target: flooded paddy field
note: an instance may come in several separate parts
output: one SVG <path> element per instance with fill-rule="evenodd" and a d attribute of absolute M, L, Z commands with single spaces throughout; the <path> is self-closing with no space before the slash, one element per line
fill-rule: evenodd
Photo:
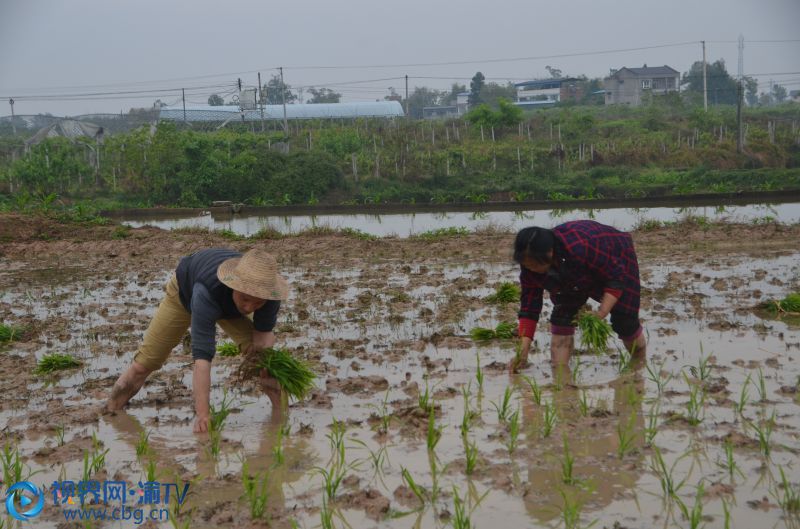
<path fill-rule="evenodd" d="M 503 282 L 516 282 L 519 271 L 510 261 L 512 234 L 488 231 L 430 240 L 390 238 L 367 240 L 344 235 L 299 236 L 267 241 L 230 241 L 208 232 L 167 232 L 153 228 L 132 229 L 125 238 L 114 238 L 115 227 L 66 227 L 6 215 L 0 257 L 0 312 L 3 322 L 26 330 L 0 348 L 0 443 L 19 454 L 22 476 L 46 488 L 47 504 L 33 523 L 4 518 L 5 527 L 131 527 L 133 521 L 65 521 L 64 506 L 55 506 L 48 487 L 55 481 L 83 479 L 190 484 L 184 503 L 169 502 L 170 521 L 141 521 L 141 527 L 525 527 L 800 527 L 800 318 L 758 310 L 759 303 L 800 291 L 800 225 L 681 224 L 633 233 L 643 276 L 642 316 L 649 342 L 646 362 L 627 364 L 615 341 L 607 355 L 576 354 L 568 371 L 554 372 L 549 365 L 548 301 L 528 368 L 510 377 L 506 367 L 514 352 L 514 340 L 474 343 L 469 330 L 516 321 L 517 303 L 493 304 L 485 299 Z M 255 386 L 236 377 L 239 358 L 216 356 L 212 371 L 212 406 L 231 405 L 220 440 L 192 433 L 191 355 L 181 345 L 122 413 L 99 413 L 114 380 L 131 359 L 178 258 L 197 249 L 217 246 L 266 248 L 275 253 L 293 291 L 279 313 L 278 344 L 314 364 L 318 386 L 306 401 L 292 403 L 286 414 L 277 414 Z M 38 360 L 48 353 L 72 354 L 82 366 L 48 375 L 33 375 Z"/>

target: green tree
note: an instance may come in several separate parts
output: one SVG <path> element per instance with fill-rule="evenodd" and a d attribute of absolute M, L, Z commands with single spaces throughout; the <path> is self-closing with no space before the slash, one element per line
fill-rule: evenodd
<path fill-rule="evenodd" d="M 457 96 L 459 93 L 466 92 L 466 86 L 457 83 L 453 83 L 451 87 L 450 92 L 442 99 L 441 103 L 445 105 L 452 105 L 456 104 L 457 100 Z"/>
<path fill-rule="evenodd" d="M 545 68 L 551 76 L 552 78 L 556 79 L 560 79 L 562 76 L 562 70 L 557 68 L 554 68 L 548 65 Z"/>
<path fill-rule="evenodd" d="M 284 97 L 287 104 L 294 102 L 298 97 L 291 91 L 291 86 L 287 84 L 282 83 L 280 75 L 273 75 L 268 83 L 263 86 L 262 93 L 262 98 L 265 104 L 272 105 L 278 105 L 284 103 Z"/>
<path fill-rule="evenodd" d="M 419 119 L 423 117 L 423 108 L 426 107 L 439 105 L 446 93 L 426 87 L 415 87 L 413 91 L 409 96 L 408 101 L 408 111 L 411 117 Z"/>
<path fill-rule="evenodd" d="M 483 98 L 481 93 L 484 86 L 485 77 L 479 70 L 473 77 L 470 84 L 470 90 L 469 101 L 468 99 L 470 105 L 478 105 L 484 102 Z"/>
<path fill-rule="evenodd" d="M 224 105 L 224 99 L 220 96 L 217 94 L 213 94 L 209 96 L 208 101 L 208 105 L 213 106 L 220 106 Z"/>
<path fill-rule="evenodd" d="M 787 89 L 781 85 L 775 83 L 772 88 L 771 94 L 776 102 L 779 103 L 783 102 L 787 98 L 788 94 Z"/>
<path fill-rule="evenodd" d="M 745 100 L 749 106 L 754 106 L 758 104 L 758 81 L 752 77 L 746 76 L 743 79 L 745 90 Z"/>
<path fill-rule="evenodd" d="M 727 72 L 724 60 L 721 59 L 713 63 L 707 65 L 707 88 L 708 100 L 710 104 L 726 104 L 735 105 L 737 101 L 737 83 Z M 697 61 L 692 66 L 689 72 L 684 73 L 681 84 L 686 86 L 685 92 L 696 102 L 703 101 L 703 61 Z"/>
<path fill-rule="evenodd" d="M 516 100 L 516 88 L 512 82 L 505 85 L 501 85 L 496 83 L 491 82 L 486 84 L 485 84 L 481 91 L 481 98 L 483 102 L 495 108 L 499 106 L 499 100 L 504 99 L 511 101 Z"/>
<path fill-rule="evenodd" d="M 320 103 L 339 103 L 341 99 L 341 94 L 327 88 L 323 88 L 317 89 L 312 87 L 307 90 L 312 96 L 307 102 L 313 104 Z"/>

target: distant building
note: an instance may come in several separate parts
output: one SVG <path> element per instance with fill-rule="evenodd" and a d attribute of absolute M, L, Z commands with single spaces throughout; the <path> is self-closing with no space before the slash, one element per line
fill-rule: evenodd
<path fill-rule="evenodd" d="M 468 102 L 471 92 L 461 92 L 456 95 L 456 101 L 454 105 L 446 105 L 423 107 L 423 119 L 432 119 L 448 117 L 458 117 L 467 113 L 469 109 L 469 102 Z"/>
<path fill-rule="evenodd" d="M 645 65 L 641 68 L 630 68 L 624 67 L 614 72 L 604 81 L 605 93 L 605 104 L 625 104 L 637 106 L 641 103 L 645 94 L 660 95 L 679 91 L 680 73 L 669 66 L 649 67 Z"/>
<path fill-rule="evenodd" d="M 580 79 L 574 78 L 554 78 L 556 79 L 535 80 L 516 83 L 515 87 L 517 91 L 517 105 L 524 108 L 531 108 L 552 106 L 560 102 L 580 100 L 583 96 L 583 90 L 580 84 Z"/>
<path fill-rule="evenodd" d="M 800 90 L 793 90 L 789 92 L 789 101 L 797 103 L 800 103 Z"/>

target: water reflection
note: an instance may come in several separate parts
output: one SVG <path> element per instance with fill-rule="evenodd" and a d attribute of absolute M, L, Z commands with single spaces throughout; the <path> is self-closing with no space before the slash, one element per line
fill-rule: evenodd
<path fill-rule="evenodd" d="M 296 233 L 307 229 L 324 227 L 334 229 L 350 228 L 378 236 L 396 235 L 402 237 L 427 231 L 450 228 L 484 229 L 490 226 L 507 226 L 512 232 L 531 224 L 535 216 L 544 217 L 554 224 L 572 220 L 590 218 L 623 230 L 630 230 L 645 222 L 659 223 L 680 221 L 692 217 L 703 217 L 711 221 L 727 220 L 735 222 L 758 223 L 768 222 L 800 223 L 800 203 L 760 204 L 725 206 L 587 209 L 569 208 L 558 208 L 549 210 L 464 212 L 442 211 L 426 213 L 394 214 L 301 215 L 291 216 L 255 216 L 229 215 L 217 217 L 210 215 L 181 218 L 129 218 L 122 221 L 134 227 L 139 227 L 147 224 L 167 229 L 191 227 L 210 229 L 227 229 L 244 236 L 250 236 L 262 229 L 273 229 L 281 233 Z"/>

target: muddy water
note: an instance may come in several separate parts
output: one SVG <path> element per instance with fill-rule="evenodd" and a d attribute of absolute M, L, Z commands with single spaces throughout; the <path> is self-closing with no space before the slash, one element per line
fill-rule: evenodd
<path fill-rule="evenodd" d="M 279 319 L 280 342 L 316 364 L 320 389 L 306 402 L 293 404 L 285 417 L 277 416 L 256 389 L 233 379 L 238 360 L 219 357 L 214 361 L 212 403 L 219 405 L 226 390 L 234 399 L 218 458 L 210 454 L 208 438 L 192 435 L 191 360 L 181 345 L 124 413 L 97 418 L 95 411 L 117 374 L 130 360 L 170 271 L 97 274 L 82 268 L 15 270 L 4 273 L 0 305 L 8 320 L 37 322 L 34 336 L 1 349 L 21 362 L 17 371 L 4 370 L 2 377 L 7 396 L 0 405 L 0 421 L 6 439 L 15 440 L 37 483 L 81 478 L 84 450 L 91 450 L 93 432 L 109 451 L 98 479 L 143 480 L 150 460 L 161 482 L 194 481 L 183 517 L 193 527 L 263 526 L 251 521 L 242 486 L 242 460 L 252 472 L 269 471 L 269 511 L 275 527 L 319 527 L 323 493 L 319 467 L 327 468 L 332 457 L 331 425 L 334 418 L 345 423 L 346 478 L 331 505 L 335 527 L 442 527 L 454 521 L 454 494 L 463 498 L 475 526 L 550 527 L 562 525 L 564 502 L 579 509 L 581 528 L 597 520 L 599 527 L 688 527 L 678 503 L 693 508 L 698 485 L 703 485 L 702 513 L 707 527 L 725 527 L 726 511 L 733 527 L 792 527 L 798 519 L 785 516 L 779 504 L 781 467 L 796 491 L 800 481 L 800 407 L 796 390 L 800 373 L 800 333 L 797 321 L 765 318 L 751 308 L 760 302 L 800 290 L 800 254 L 796 250 L 766 254 L 688 252 L 668 259 L 643 258 L 643 316 L 649 336 L 648 361 L 653 374 L 638 366 L 619 374 L 619 354 L 575 356 L 569 373 L 552 373 L 547 364 L 548 331 L 539 330 L 531 365 L 523 374 L 542 388 L 539 404 L 523 376 L 509 377 L 503 366 L 514 353 L 512 341 L 475 345 L 468 337 L 469 329 L 514 320 L 516 305 L 494 306 L 482 300 L 501 281 L 515 281 L 518 271 L 511 265 L 481 262 L 463 265 L 432 256 L 407 266 L 390 260 L 371 265 L 285 269 L 294 291 Z M 28 374 L 38 357 L 51 352 L 71 353 L 84 362 L 84 368 L 43 380 Z M 428 387 L 435 404 L 435 425 L 443 431 L 432 455 L 425 446 L 429 415 L 418 410 L 418 395 Z M 479 451 L 475 472 L 466 475 L 464 441 L 460 429 L 465 407 L 464 388 L 473 419 L 466 437 Z M 520 434 L 512 451 L 508 423 L 497 418 L 505 389 L 511 388 L 509 415 L 519 410 Z M 663 492 L 656 462 L 659 453 L 678 488 L 672 499 Z M 706 388 L 694 427 L 685 420 L 694 388 Z M 403 481 L 404 468 L 428 493 L 422 507 Z M 756 427 L 765 428 L 774 413 L 768 458 L 760 452 Z M 48 503 L 36 527 L 59 527 L 59 510 Z M 150 432 L 150 455 L 137 459 L 136 445 L 142 431 Z M 725 439 L 731 439 L 738 471 L 725 469 Z M 565 453 L 574 458 L 573 483 L 564 483 Z M 733 411 L 749 375 L 743 414 Z M 549 432 L 544 418 L 553 409 L 557 418 Z M 709 371 L 701 382 L 700 358 L 708 359 Z M 64 425 L 64 446 L 56 441 L 56 427 Z M 378 432 L 383 414 L 388 415 L 388 433 Z M 284 423 L 290 432 L 279 442 L 279 430 Z M 478 361 L 485 378 L 480 388 L 477 379 Z M 373 458 L 386 454 L 376 469 Z"/>
<path fill-rule="evenodd" d="M 623 230 L 629 230 L 646 221 L 674 222 L 689 216 L 702 216 L 714 221 L 723 220 L 741 222 L 749 222 L 771 218 L 786 223 L 800 223 L 800 203 L 756 204 L 736 206 L 681 207 L 662 207 L 629 209 L 615 208 L 589 210 L 585 209 L 559 209 L 504 212 L 453 212 L 402 214 L 392 214 L 260 216 L 243 215 L 216 217 L 210 215 L 182 218 L 138 218 L 122 219 L 124 223 L 134 227 L 149 225 L 164 229 L 187 228 L 203 228 L 211 230 L 229 230 L 239 235 L 250 236 L 263 229 L 271 229 L 285 234 L 298 232 L 315 227 L 329 227 L 335 229 L 355 229 L 377 236 L 393 235 L 402 237 L 437 229 L 463 227 L 472 230 L 498 226 L 510 230 L 517 230 L 536 223 L 547 226 L 578 219 L 591 218 Z"/>

